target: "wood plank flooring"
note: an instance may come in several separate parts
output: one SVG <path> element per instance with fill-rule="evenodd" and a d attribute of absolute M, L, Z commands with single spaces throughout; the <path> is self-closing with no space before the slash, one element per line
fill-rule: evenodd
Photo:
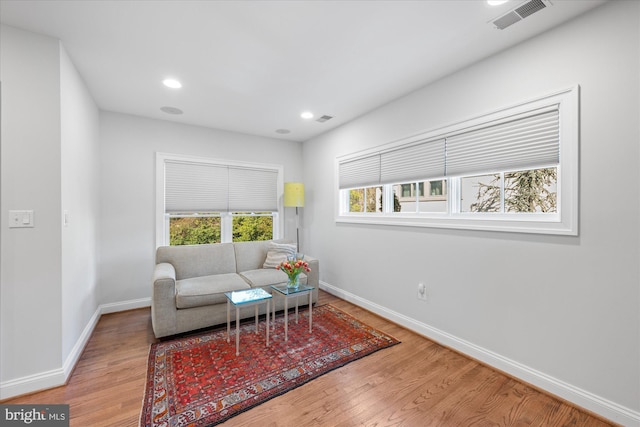
<path fill-rule="evenodd" d="M 228 420 L 222 426 L 476 426 L 609 426 L 613 425 L 539 391 L 347 302 L 321 291 L 318 304 L 330 304 L 399 339 L 402 343 L 346 365 L 287 393 Z M 67 385 L 33 394 L 8 400 L 2 403 L 56 404 L 62 403 L 70 404 L 70 425 L 74 427 L 111 426 L 137 426 L 142 402 L 149 345 L 155 341 L 151 328 L 149 308 L 102 316 Z"/>

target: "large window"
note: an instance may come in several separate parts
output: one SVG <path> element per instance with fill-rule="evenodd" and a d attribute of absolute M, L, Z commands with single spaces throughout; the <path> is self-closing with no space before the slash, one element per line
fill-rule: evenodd
<path fill-rule="evenodd" d="M 578 86 L 509 108 L 359 153 L 338 158 L 335 164 L 338 186 L 336 221 L 385 224 L 577 235 L 578 181 Z"/>
<path fill-rule="evenodd" d="M 216 243 L 222 243 L 223 230 L 227 230 L 224 234 L 228 235 L 228 229 L 231 227 L 232 242 L 270 240 L 274 237 L 274 212 L 245 212 L 223 213 L 207 212 L 209 213 L 175 214 L 168 214 L 169 222 L 169 245 L 186 245 Z"/>
<path fill-rule="evenodd" d="M 157 210 L 157 246 L 168 245 L 185 245 L 241 241 L 268 240 L 279 237 L 280 223 L 279 202 L 282 191 L 282 170 L 281 166 L 234 162 L 158 153 L 156 162 Z"/>

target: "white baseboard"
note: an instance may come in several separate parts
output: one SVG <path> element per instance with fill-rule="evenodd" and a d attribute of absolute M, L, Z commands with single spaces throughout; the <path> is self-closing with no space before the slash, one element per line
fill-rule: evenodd
<path fill-rule="evenodd" d="M 104 304 L 99 307 L 101 314 L 105 314 L 124 311 L 140 308 L 149 307 L 151 306 L 151 297 L 146 297 L 148 298 L 144 298 L 116 303 Z"/>
<path fill-rule="evenodd" d="M 41 390 L 52 388 L 65 384 L 66 378 L 63 368 L 61 368 L 52 370 L 7 381 L 0 383 L 0 400 L 7 399 Z"/>
<path fill-rule="evenodd" d="M 99 306 L 90 319 L 64 363 L 63 367 L 64 377 L 64 383 L 67 382 L 76 364 L 80 358 L 84 349 L 92 334 L 101 316 L 101 310 Z"/>
<path fill-rule="evenodd" d="M 151 306 L 151 298 L 141 298 L 143 299 L 132 300 L 116 303 L 105 304 L 98 306 L 96 310 L 88 322 L 73 348 L 61 368 L 56 369 L 7 381 L 0 383 L 0 400 L 10 399 L 10 398 L 64 385 L 73 371 L 102 314 L 106 314 Z"/>
<path fill-rule="evenodd" d="M 614 422 L 627 426 L 640 426 L 640 413 L 579 388 L 474 344 L 411 318 L 336 287 L 325 282 L 320 282 L 320 288 L 340 298 L 350 302 L 443 345 L 453 349 L 548 392 L 565 400 Z"/>

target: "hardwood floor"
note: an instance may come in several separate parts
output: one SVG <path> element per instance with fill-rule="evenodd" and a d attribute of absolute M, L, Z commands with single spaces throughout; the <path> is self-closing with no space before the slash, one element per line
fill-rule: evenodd
<path fill-rule="evenodd" d="M 287 393 L 228 420 L 223 426 L 464 426 L 510 426 L 519 425 L 542 426 L 608 426 L 612 425 L 418 335 L 347 302 L 321 291 L 318 304 L 330 304 L 401 340 L 400 344 L 346 365 Z M 97 426 L 137 426 L 142 402 L 149 345 L 155 341 L 151 328 L 149 308 L 107 315 L 101 318 L 69 382 L 66 386 L 8 400 L 2 403 L 54 404 L 70 403 L 70 425 L 78 427 Z"/>

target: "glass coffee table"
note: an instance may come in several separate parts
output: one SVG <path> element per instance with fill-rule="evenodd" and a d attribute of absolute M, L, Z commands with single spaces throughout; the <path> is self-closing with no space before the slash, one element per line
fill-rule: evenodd
<path fill-rule="evenodd" d="M 295 288 L 288 288 L 286 284 L 272 285 L 270 286 L 273 291 L 272 295 L 276 295 L 285 299 L 284 310 L 285 338 L 286 342 L 288 339 L 288 300 L 295 297 L 296 299 L 295 307 L 296 319 L 296 323 L 298 323 L 298 297 L 301 296 L 308 295 L 309 309 L 309 333 L 312 333 L 312 293 L 315 288 L 314 287 L 301 284 Z M 274 300 L 273 309 L 273 323 L 275 327 L 275 302 Z"/>
<path fill-rule="evenodd" d="M 260 288 L 257 288 L 224 293 L 227 298 L 227 342 L 230 342 L 230 312 L 232 303 L 236 309 L 236 356 L 239 356 L 239 338 L 240 324 L 239 313 L 241 307 L 251 306 L 255 306 L 255 333 L 258 334 L 258 309 L 260 304 L 266 303 L 266 346 L 269 347 L 269 322 L 270 302 L 272 295 Z"/>

